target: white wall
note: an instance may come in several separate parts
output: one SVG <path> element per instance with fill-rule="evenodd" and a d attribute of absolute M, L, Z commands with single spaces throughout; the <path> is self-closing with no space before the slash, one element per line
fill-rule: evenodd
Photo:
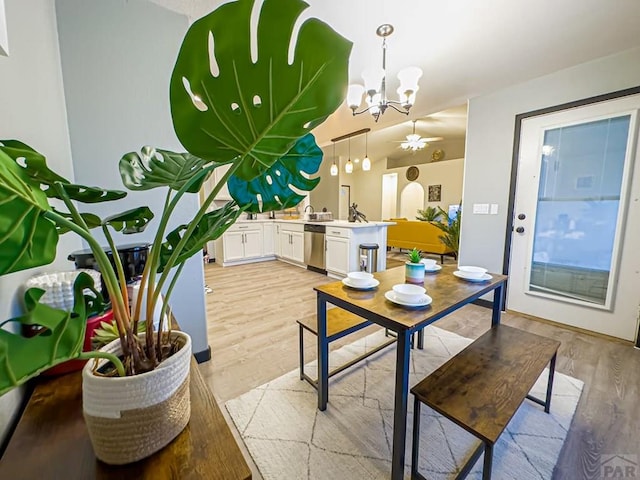
<path fill-rule="evenodd" d="M 188 25 L 187 18 L 145 1 L 109 0 L 58 0 L 56 4 L 64 80 L 74 163 L 77 181 L 123 190 L 117 164 L 123 154 L 140 149 L 144 145 L 184 152 L 174 133 L 169 109 L 169 82 L 175 59 Z M 194 353 L 208 349 L 202 259 L 197 255 L 187 262 L 172 297 L 172 308 L 180 326 L 192 336 Z M 91 210 L 103 216 L 147 204 L 157 216 L 144 234 L 115 237 L 117 244 L 152 241 L 166 192 L 163 188 L 144 192 L 131 192 L 124 200 L 91 206 Z M 195 194 L 184 200 L 169 229 L 189 220 L 198 209 L 198 198 Z"/>
<path fill-rule="evenodd" d="M 464 176 L 464 196 L 460 254 L 461 262 L 482 265 L 493 271 L 502 271 L 510 180 L 515 121 L 515 115 L 543 108 L 640 85 L 640 48 L 586 63 L 495 92 L 469 101 L 466 164 Z M 473 203 L 498 203 L 499 215 L 470 215 Z"/>
<path fill-rule="evenodd" d="M 69 138 L 63 93 L 55 14 L 53 3 L 47 0 L 7 0 L 6 9 L 8 33 L 11 44 L 10 57 L 0 56 L 0 138 L 22 140 L 47 156 L 49 166 L 68 178 L 73 178 Z M 0 321 L 18 315 L 20 311 L 18 288 L 27 278 L 41 271 L 68 270 L 74 266 L 65 259 L 68 253 L 80 247 L 80 241 L 68 233 L 60 239 L 56 262 L 49 266 L 0 277 Z M 20 399 L 20 392 L 16 390 L 0 397 L 0 444 Z"/>

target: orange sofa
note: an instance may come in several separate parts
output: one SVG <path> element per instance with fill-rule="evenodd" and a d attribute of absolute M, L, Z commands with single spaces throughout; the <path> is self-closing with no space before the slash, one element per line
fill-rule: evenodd
<path fill-rule="evenodd" d="M 440 229 L 428 222 L 408 220 L 404 218 L 393 218 L 388 221 L 397 223 L 387 227 L 387 246 L 403 249 L 411 249 L 416 248 L 422 252 L 440 254 L 442 263 L 444 255 L 451 255 L 455 256 L 454 252 L 443 244 L 439 237 L 444 234 Z"/>

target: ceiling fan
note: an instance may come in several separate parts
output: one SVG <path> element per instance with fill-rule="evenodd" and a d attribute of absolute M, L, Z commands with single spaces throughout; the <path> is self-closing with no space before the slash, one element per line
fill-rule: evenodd
<path fill-rule="evenodd" d="M 444 137 L 435 137 L 423 138 L 418 134 L 415 133 L 415 128 L 416 120 L 413 120 L 413 127 L 412 134 L 406 135 L 406 141 L 402 141 L 400 146 L 403 150 L 412 151 L 414 152 L 422 149 L 429 145 L 428 141 L 429 142 L 441 141 Z"/>

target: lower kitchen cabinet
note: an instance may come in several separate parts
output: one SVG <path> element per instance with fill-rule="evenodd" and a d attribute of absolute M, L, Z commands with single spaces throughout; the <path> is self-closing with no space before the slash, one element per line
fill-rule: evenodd
<path fill-rule="evenodd" d="M 346 238 L 335 237 L 327 235 L 325 239 L 326 247 L 326 254 L 325 258 L 326 266 L 326 270 L 331 273 L 346 275 L 349 271 L 349 260 L 350 240 Z"/>
<path fill-rule="evenodd" d="M 280 256 L 285 259 L 300 263 L 304 263 L 304 236 L 303 232 L 299 232 L 286 230 L 281 230 L 280 237 Z"/>
<path fill-rule="evenodd" d="M 303 224 L 288 224 L 285 222 L 280 222 L 276 225 L 280 232 L 278 236 L 279 242 L 279 249 L 275 253 L 280 256 L 280 258 L 297 263 L 304 263 L 304 241 Z"/>
<path fill-rule="evenodd" d="M 236 224 L 231 227 L 223 234 L 221 244 L 222 248 L 222 252 L 216 252 L 217 258 L 222 258 L 223 264 L 238 262 L 263 256 L 263 230 L 262 225 Z"/>

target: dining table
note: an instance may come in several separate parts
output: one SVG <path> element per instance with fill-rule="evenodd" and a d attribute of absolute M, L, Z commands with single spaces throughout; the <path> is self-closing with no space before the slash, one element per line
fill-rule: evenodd
<path fill-rule="evenodd" d="M 418 348 L 422 348 L 424 328 L 466 305 L 480 299 L 480 303 L 489 303 L 492 309 L 491 326 L 499 324 L 504 302 L 504 289 L 507 276 L 491 272 L 483 281 L 471 281 L 460 278 L 453 273 L 458 269 L 455 265 L 444 265 L 434 273 L 425 273 L 424 287 L 428 296 L 432 299 L 431 303 L 422 307 L 412 307 L 399 304 L 386 298 L 394 285 L 405 283 L 405 267 L 401 266 L 374 273 L 374 277 L 380 282 L 376 288 L 361 290 L 348 287 L 341 280 L 314 287 L 317 295 L 318 395 L 318 408 L 322 411 L 326 410 L 329 399 L 329 343 L 327 339 L 327 304 L 341 308 L 394 332 L 397 338 L 395 381 L 391 478 L 397 480 L 404 478 L 411 341 L 414 332 L 419 334 Z M 489 302 L 480 298 L 493 292 L 493 301 Z"/>

